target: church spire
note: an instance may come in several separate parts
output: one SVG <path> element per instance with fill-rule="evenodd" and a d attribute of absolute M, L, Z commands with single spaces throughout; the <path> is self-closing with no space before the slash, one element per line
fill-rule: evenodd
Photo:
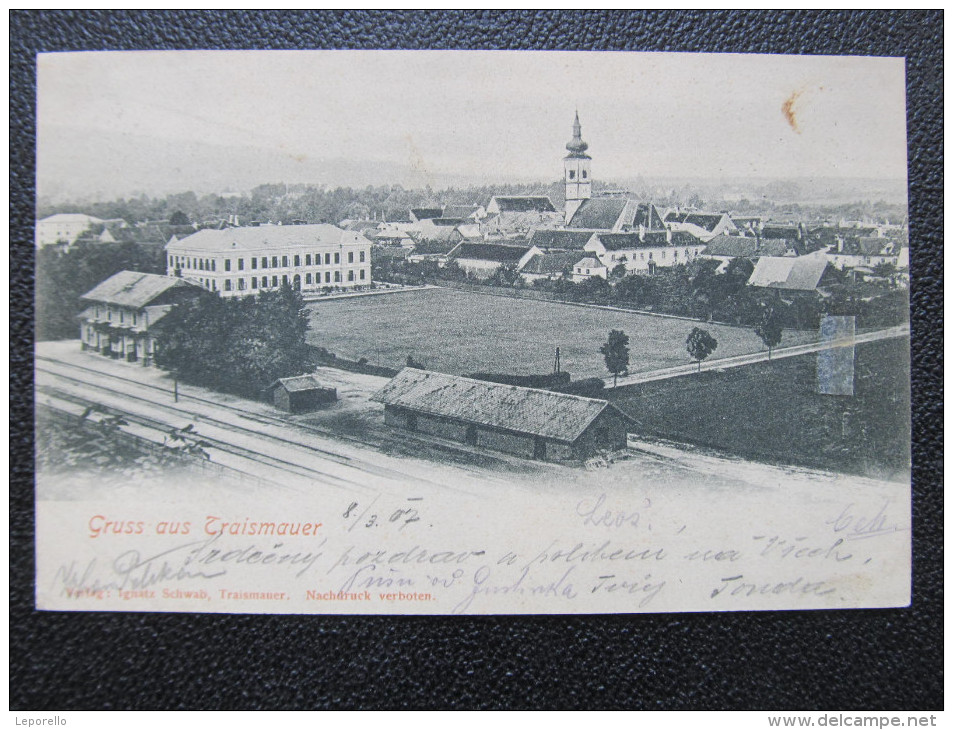
<path fill-rule="evenodd" d="M 578 110 L 577 110 L 572 128 L 573 130 L 573 138 L 566 144 L 566 148 L 569 152 L 569 157 L 584 158 L 588 158 L 586 151 L 589 145 L 581 139 L 581 125 L 579 119 Z"/>

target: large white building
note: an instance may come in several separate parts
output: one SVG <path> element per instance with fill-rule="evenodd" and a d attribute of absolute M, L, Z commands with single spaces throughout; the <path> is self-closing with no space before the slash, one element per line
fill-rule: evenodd
<path fill-rule="evenodd" d="M 369 286 L 371 282 L 370 241 L 359 232 L 349 232 L 328 224 L 317 225 L 257 226 L 219 230 L 203 230 L 179 240 L 172 241 L 166 246 L 167 270 L 170 276 L 186 278 L 225 297 L 254 295 L 262 290 L 274 290 L 287 283 L 305 293 L 316 293 L 326 289 L 353 289 Z"/>
<path fill-rule="evenodd" d="M 35 232 L 35 240 L 37 248 L 45 246 L 57 244 L 69 246 L 73 244 L 79 236 L 93 225 L 104 223 L 102 219 L 89 215 L 77 213 L 69 214 L 55 214 L 36 221 Z"/>

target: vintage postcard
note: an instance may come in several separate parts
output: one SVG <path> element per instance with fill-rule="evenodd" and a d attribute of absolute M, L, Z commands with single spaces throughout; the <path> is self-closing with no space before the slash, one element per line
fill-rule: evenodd
<path fill-rule="evenodd" d="M 909 258 L 904 61 L 898 58 L 564 52 L 175 52 L 42 53 L 37 59 L 36 380 L 36 605 L 45 610 L 350 614 L 569 614 L 901 607 L 909 604 L 911 571 Z"/>

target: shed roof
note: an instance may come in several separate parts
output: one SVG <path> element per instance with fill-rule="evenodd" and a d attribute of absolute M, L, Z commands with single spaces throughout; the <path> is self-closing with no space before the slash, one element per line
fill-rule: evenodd
<path fill-rule="evenodd" d="M 285 388 L 288 392 L 300 392 L 318 389 L 325 390 L 330 388 L 324 384 L 313 374 L 306 374 L 300 376 L 281 378 L 268 385 L 267 390 L 271 390 L 280 385 Z"/>
<path fill-rule="evenodd" d="M 303 225 L 273 226 L 258 226 L 223 229 L 204 229 L 186 237 L 169 243 L 166 248 L 168 252 L 187 251 L 201 251 L 223 253 L 234 251 L 250 251 L 275 248 L 307 248 L 317 245 L 368 243 L 366 239 L 358 232 L 346 232 L 336 226 L 328 224 L 307 224 Z"/>
<path fill-rule="evenodd" d="M 442 217 L 444 211 L 440 208 L 412 208 L 410 212 L 413 218 L 417 219 L 418 221 L 422 220 L 438 218 Z"/>
<path fill-rule="evenodd" d="M 527 212 L 531 211 L 544 212 L 556 212 L 555 208 L 548 196 L 493 196 L 496 203 L 499 208 L 500 212 Z"/>
<path fill-rule="evenodd" d="M 590 231 L 544 229 L 538 229 L 533 232 L 530 242 L 531 245 L 544 249 L 550 248 L 576 250 L 581 250 L 594 234 Z"/>
<path fill-rule="evenodd" d="M 130 271 L 121 271 L 104 281 L 82 296 L 81 299 L 110 304 L 133 307 L 144 307 L 166 291 L 178 287 L 189 287 L 201 290 L 198 286 L 180 278 Z"/>
<path fill-rule="evenodd" d="M 462 242 L 449 253 L 453 258 L 483 260 L 504 263 L 517 263 L 529 250 L 528 246 L 512 246 L 499 244 Z"/>
<path fill-rule="evenodd" d="M 597 234 L 600 241 L 606 250 L 613 251 L 647 248 L 656 248 L 669 246 L 666 233 L 662 231 L 657 232 L 648 232 L 641 236 L 637 233 L 631 233 L 611 234 L 607 233 Z"/>
<path fill-rule="evenodd" d="M 816 290 L 828 266 L 826 257 L 814 255 L 795 257 L 778 257 L 762 256 L 758 261 L 748 281 L 750 285 L 759 287 L 799 291 L 811 291 Z"/>
<path fill-rule="evenodd" d="M 521 273 L 534 274 L 555 274 L 563 272 L 567 268 L 572 267 L 582 256 L 582 252 L 559 252 L 557 253 L 550 253 L 538 254 L 532 257 L 521 269 Z"/>
<path fill-rule="evenodd" d="M 597 417 L 607 409 L 618 410 L 606 401 L 536 389 L 494 383 L 410 368 L 405 368 L 371 399 L 377 402 L 462 421 L 571 443 L 580 437 Z"/>
<path fill-rule="evenodd" d="M 455 204 L 453 205 L 447 205 L 443 210 L 443 216 L 450 218 L 468 218 L 480 210 L 480 206 L 464 204 Z"/>

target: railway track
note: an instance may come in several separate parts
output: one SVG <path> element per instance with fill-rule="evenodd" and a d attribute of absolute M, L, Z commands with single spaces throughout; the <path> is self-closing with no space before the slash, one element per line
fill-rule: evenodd
<path fill-rule="evenodd" d="M 202 438 L 225 452 L 282 470 L 289 474 L 344 486 L 367 489 L 367 476 L 373 476 L 402 484 L 428 482 L 434 486 L 441 486 L 438 482 L 338 453 L 299 440 L 291 439 L 256 428 L 241 425 L 236 419 L 227 420 L 205 413 L 196 413 L 186 407 L 161 402 L 128 390 L 118 390 L 81 374 L 103 377 L 102 371 L 44 358 L 37 358 L 36 370 L 45 377 L 107 394 L 113 399 L 108 404 L 48 383 L 38 383 L 37 392 L 47 392 L 53 387 L 59 396 L 99 408 L 105 408 L 141 425 L 161 429 L 167 434 L 172 427 L 181 427 L 192 422 L 243 435 L 257 441 L 263 441 L 262 448 L 256 449 L 210 434 L 208 428 L 202 429 Z M 237 407 L 190 395 L 180 395 L 181 399 L 222 409 L 263 426 L 288 427 L 288 423 L 280 419 L 249 413 Z M 145 415 L 119 403 L 115 399 L 137 402 L 173 417 L 172 423 Z M 161 394 L 164 400 L 170 395 L 168 390 L 117 375 L 116 380 L 126 382 L 149 393 Z M 296 423 L 296 428 L 327 438 L 330 432 Z M 301 458 L 293 460 L 276 456 L 275 449 L 299 453 Z M 319 469 L 313 466 L 316 460 L 337 467 L 331 470 Z M 365 448 L 374 443 L 351 438 L 344 438 Z"/>

